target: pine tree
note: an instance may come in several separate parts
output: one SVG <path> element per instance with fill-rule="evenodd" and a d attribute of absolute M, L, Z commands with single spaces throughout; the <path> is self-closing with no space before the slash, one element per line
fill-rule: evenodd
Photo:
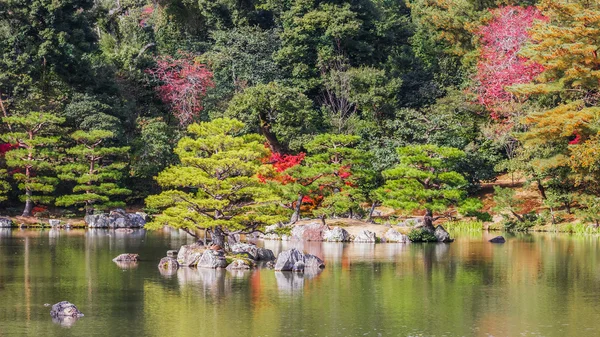
<path fill-rule="evenodd" d="M 163 210 L 146 228 L 157 229 L 167 225 L 179 228 L 194 236 L 194 231 L 204 229 L 211 233 L 213 243 L 223 247 L 225 236 L 242 233 L 249 233 L 259 230 L 262 226 L 282 220 L 277 214 L 277 200 L 269 185 L 260 181 L 256 175 L 267 168 L 260 160 L 269 154 L 258 135 L 237 136 L 245 125 L 239 121 L 225 118 L 188 126 L 188 131 L 192 136 L 182 138 L 175 150 L 181 163 L 170 167 L 159 174 L 156 180 L 163 189 L 163 193 L 147 197 L 146 202 L 148 207 Z"/>
<path fill-rule="evenodd" d="M 94 210 L 112 207 L 122 207 L 125 203 L 118 201 L 112 201 L 110 197 L 131 194 L 130 190 L 120 187 L 118 183 L 122 176 L 122 170 L 127 166 L 126 162 L 117 160 L 128 153 L 129 147 L 107 147 L 101 146 L 114 137 L 114 133 L 106 130 L 94 130 L 89 132 L 77 131 L 70 136 L 78 145 L 66 150 L 68 162 L 60 168 L 61 173 L 57 176 L 62 180 L 73 181 L 77 184 L 73 187 L 73 194 L 57 197 L 56 204 L 60 206 L 83 205 L 87 214 L 92 214 Z"/>
<path fill-rule="evenodd" d="M 64 122 L 64 118 L 59 117 L 50 112 L 40 111 L 30 111 L 30 112 L 3 117 L 2 121 L 7 124 L 10 131 L 0 136 L 2 140 L 12 144 L 18 144 L 18 148 L 8 151 L 5 155 L 7 166 L 16 171 L 12 176 L 18 183 L 18 187 L 24 193 L 20 198 L 26 203 L 22 216 L 30 216 L 34 203 L 48 203 L 54 198 L 50 196 L 59 180 L 51 175 L 55 167 L 56 154 L 52 149 L 59 141 L 61 137 L 53 135 L 58 126 Z"/>
<path fill-rule="evenodd" d="M 377 193 L 385 205 L 407 211 L 424 210 L 424 229 L 432 233 L 434 232 L 433 222 L 440 217 L 434 217 L 434 213 L 447 211 L 449 207 L 473 200 L 466 198 L 467 181 L 462 175 L 452 170 L 457 161 L 464 157 L 465 153 L 459 149 L 447 147 L 441 147 L 434 145 L 418 145 L 397 148 L 400 162 L 395 168 L 384 171 L 383 175 L 386 181 L 384 186 L 378 189 Z"/>
<path fill-rule="evenodd" d="M 6 194 L 9 192 L 10 188 L 10 184 L 5 180 L 7 177 L 7 173 L 5 169 L 0 169 L 0 202 L 7 200 Z"/>

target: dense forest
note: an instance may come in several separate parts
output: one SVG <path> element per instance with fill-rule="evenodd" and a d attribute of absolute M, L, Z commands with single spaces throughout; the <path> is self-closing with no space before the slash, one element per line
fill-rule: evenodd
<path fill-rule="evenodd" d="M 25 217 L 49 205 L 82 214 L 127 205 L 144 204 L 149 212 L 159 214 L 154 221 L 189 228 L 226 227 L 251 230 L 284 219 L 296 220 L 302 216 L 372 218 L 374 209 L 382 204 L 402 211 L 424 210 L 426 226 L 441 216 L 457 214 L 489 219 L 476 195 L 480 185 L 506 173 L 531 185 L 555 222 L 555 212 L 575 213 L 591 224 L 600 221 L 600 57 L 600 3 L 588 0 L 159 0 L 5 0 L 0 3 L 0 207 L 19 207 Z M 522 213 L 511 189 L 496 187 L 496 207 L 505 211 L 508 226 L 523 227 L 539 215 Z"/>

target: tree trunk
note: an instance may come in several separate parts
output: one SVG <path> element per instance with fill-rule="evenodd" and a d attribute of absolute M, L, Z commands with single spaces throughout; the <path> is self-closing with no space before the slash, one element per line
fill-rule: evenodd
<path fill-rule="evenodd" d="M 225 248 L 225 234 L 219 226 L 218 226 L 211 230 L 211 234 L 212 244 L 220 246 L 221 248 Z"/>
<path fill-rule="evenodd" d="M 426 213 L 423 218 L 424 223 L 423 228 L 425 230 L 431 233 L 435 233 L 435 229 L 433 225 L 433 214 L 431 210 L 427 209 L 426 212 Z"/>
<path fill-rule="evenodd" d="M 571 206 L 570 202 L 566 202 L 564 203 L 568 214 L 571 214 Z"/>
<path fill-rule="evenodd" d="M 543 200 L 546 200 L 547 198 L 547 196 L 545 192 L 545 189 L 540 180 L 538 178 L 537 183 L 538 189 Z"/>
<path fill-rule="evenodd" d="M 377 206 L 377 202 L 373 201 L 367 218 L 367 222 L 373 223 L 373 214 Z"/>
<path fill-rule="evenodd" d="M 300 220 L 300 211 L 302 203 L 303 198 L 304 196 L 300 194 L 299 194 L 294 212 L 291 217 L 290 222 L 292 224 L 293 224 Z"/>
<path fill-rule="evenodd" d="M 261 115 L 260 128 L 260 133 L 265 137 L 270 148 L 272 152 L 281 153 L 285 153 L 285 149 L 284 148 L 278 140 L 275 134 L 273 133 L 268 125 L 268 122 Z"/>
<path fill-rule="evenodd" d="M 26 192 L 26 201 L 24 210 L 22 214 L 23 217 L 28 217 L 32 216 L 33 202 L 31 198 L 32 194 L 31 190 L 27 189 Z"/>

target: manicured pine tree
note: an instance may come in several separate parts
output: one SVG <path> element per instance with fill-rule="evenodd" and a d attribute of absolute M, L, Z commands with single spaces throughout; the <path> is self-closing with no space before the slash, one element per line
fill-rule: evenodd
<path fill-rule="evenodd" d="M 10 184 L 5 180 L 7 177 L 7 171 L 4 169 L 0 169 L 0 202 L 7 200 L 7 199 L 6 195 L 10 189 Z"/>
<path fill-rule="evenodd" d="M 245 126 L 241 121 L 224 118 L 198 124 L 191 124 L 188 128 L 190 136 L 181 138 L 174 152 L 179 156 L 180 164 L 171 166 L 160 173 L 156 179 L 164 191 L 160 194 L 151 196 L 146 199 L 147 207 L 163 210 L 146 227 L 150 229 L 158 229 L 165 225 L 181 229 L 195 237 L 194 231 L 204 229 L 210 232 L 214 244 L 224 247 L 225 237 L 234 234 L 251 233 L 267 225 L 283 220 L 277 213 L 279 201 L 268 184 L 261 182 L 257 175 L 261 173 L 268 175 L 269 165 L 264 165 L 260 160 L 268 156 L 268 151 L 263 144 L 262 138 L 256 135 L 237 136 Z"/>
<path fill-rule="evenodd" d="M 58 181 L 52 174 L 55 168 L 56 153 L 52 149 L 59 142 L 60 137 L 54 135 L 57 128 L 64 122 L 64 118 L 59 117 L 50 112 L 38 111 L 31 111 L 26 114 L 16 114 L 2 118 L 3 123 L 8 126 L 9 132 L 0 135 L 0 139 L 11 144 L 18 144 L 16 148 L 9 151 L 5 154 L 6 163 L 9 168 L 16 172 L 11 175 L 18 183 L 18 188 L 24 192 L 20 199 L 26 203 L 22 216 L 31 216 L 34 203 L 48 203 L 52 201 L 53 197 L 49 195 L 54 191 Z"/>
<path fill-rule="evenodd" d="M 128 164 L 118 160 L 127 155 L 129 147 L 106 147 L 102 145 L 114 137 L 114 133 L 106 130 L 93 130 L 88 132 L 82 131 L 77 131 L 70 136 L 78 144 L 66 150 L 68 162 L 60 167 L 59 179 L 67 181 L 73 181 L 77 184 L 73 187 L 73 194 L 61 196 L 56 201 L 56 205 L 61 206 L 83 205 L 87 214 L 92 214 L 94 210 L 104 209 L 112 207 L 123 207 L 125 202 L 110 200 L 114 197 L 130 194 L 130 190 L 122 187 L 118 184 L 123 175 L 122 171 Z"/>
<path fill-rule="evenodd" d="M 470 204 L 470 208 L 476 208 L 482 205 L 471 199 L 467 199 L 466 187 L 468 181 L 460 174 L 452 170 L 457 161 L 464 157 L 465 153 L 459 149 L 447 147 L 441 147 L 434 145 L 416 145 L 397 148 L 400 163 L 394 168 L 384 171 L 383 175 L 386 181 L 383 187 L 377 190 L 378 195 L 385 205 L 398 209 L 408 211 L 420 210 L 425 211 L 424 220 L 424 229 L 432 233 L 434 232 L 433 222 L 442 216 L 434 217 L 434 214 L 447 211 L 449 207 L 461 204 Z"/>

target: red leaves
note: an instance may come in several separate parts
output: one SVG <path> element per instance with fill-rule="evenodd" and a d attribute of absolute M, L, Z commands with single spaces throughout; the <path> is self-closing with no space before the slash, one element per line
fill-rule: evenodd
<path fill-rule="evenodd" d="M 4 155 L 7 152 L 13 149 L 19 148 L 17 144 L 1 143 L 0 144 L 0 156 Z"/>
<path fill-rule="evenodd" d="M 517 84 L 529 83 L 545 69 L 539 64 L 530 62 L 519 55 L 520 50 L 530 38 L 528 30 L 535 20 L 541 20 L 545 19 L 535 7 L 524 8 L 516 6 L 505 6 L 492 11 L 493 18 L 487 25 L 482 27 L 478 33 L 481 39 L 481 55 L 477 67 L 477 73 L 476 78 L 479 82 L 479 102 L 491 111 L 492 118 L 497 119 L 507 117 L 505 111 L 506 103 L 513 101 L 513 94 L 507 91 L 507 87 Z"/>
<path fill-rule="evenodd" d="M 212 72 L 207 69 L 205 65 L 200 63 L 195 60 L 192 54 L 179 52 L 183 58 L 175 59 L 169 56 L 158 58 L 156 67 L 152 69 L 148 69 L 146 72 L 156 77 L 162 84 L 156 89 L 162 101 L 171 106 L 174 115 L 179 121 L 182 126 L 190 124 L 203 108 L 202 99 L 206 94 L 207 89 L 214 86 Z"/>
<path fill-rule="evenodd" d="M 300 153 L 297 155 L 289 155 L 273 152 L 267 162 L 271 163 L 277 172 L 282 172 L 290 168 L 300 164 L 305 158 L 305 153 Z"/>
<path fill-rule="evenodd" d="M 579 133 L 575 133 L 574 135 L 575 137 L 567 144 L 572 145 L 576 145 L 580 143 L 582 138 L 580 134 Z"/>

